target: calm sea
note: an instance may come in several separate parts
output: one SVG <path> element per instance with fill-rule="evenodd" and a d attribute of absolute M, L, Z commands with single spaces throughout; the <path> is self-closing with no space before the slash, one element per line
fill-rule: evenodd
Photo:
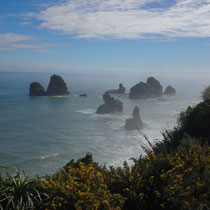
<path fill-rule="evenodd" d="M 102 164 L 121 166 L 124 160 L 144 154 L 140 143 L 145 141 L 138 131 L 125 131 L 123 127 L 126 119 L 131 116 L 133 108 L 137 105 L 140 107 L 140 114 L 143 121 L 146 125 L 143 132 L 152 140 L 161 138 L 161 131 L 167 128 L 173 128 L 176 124 L 178 114 L 188 106 L 193 105 L 201 101 L 201 91 L 210 83 L 210 79 L 209 75 L 197 74 L 153 74 L 160 82 L 164 88 L 169 84 L 173 86 L 177 89 L 177 95 L 170 97 L 164 96 L 160 99 L 136 100 L 129 100 L 128 95 L 116 96 L 124 103 L 124 109 L 123 113 L 115 114 L 97 115 L 95 112 L 98 106 L 103 103 L 102 95 L 107 89 L 116 89 L 121 81 L 126 88 L 127 94 L 132 86 L 140 81 L 145 81 L 147 77 L 152 76 L 146 73 L 122 72 L 113 73 L 109 72 L 79 72 L 59 73 L 64 79 L 67 84 L 72 95 L 68 97 L 28 97 L 30 83 L 34 81 L 39 81 L 46 89 L 50 78 L 53 73 L 0 73 L 0 165 L 22 168 L 33 176 L 36 174 L 40 175 L 51 174 L 66 164 L 69 160 L 79 158 L 83 156 L 88 152 L 93 153 L 94 159 Z M 85 98 L 77 96 L 84 93 L 89 96 Z"/>

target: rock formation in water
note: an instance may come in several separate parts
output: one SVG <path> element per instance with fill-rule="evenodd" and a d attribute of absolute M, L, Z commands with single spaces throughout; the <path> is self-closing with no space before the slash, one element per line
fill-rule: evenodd
<path fill-rule="evenodd" d="M 139 112 L 140 110 L 138 106 L 136 106 L 133 111 L 133 118 L 126 119 L 126 124 L 125 122 L 124 128 L 127 130 L 131 130 L 140 129 L 138 130 L 142 129 L 143 125 L 143 123 L 140 117 L 140 113 Z"/>
<path fill-rule="evenodd" d="M 120 82 L 119 87 L 118 89 L 112 89 L 105 92 L 105 94 L 125 94 L 125 92 L 126 88 L 122 86 L 124 85 L 121 83 Z"/>
<path fill-rule="evenodd" d="M 45 91 L 43 87 L 40 83 L 36 82 L 32 82 L 30 85 L 29 94 L 29 96 L 44 96 L 45 95 Z"/>
<path fill-rule="evenodd" d="M 149 77 L 146 83 L 142 82 L 139 83 L 135 85 L 130 89 L 129 98 L 132 99 L 139 99 L 154 98 L 162 96 L 162 85 L 161 87 L 160 82 L 153 77 Z"/>
<path fill-rule="evenodd" d="M 83 97 L 87 97 L 87 94 L 81 94 L 78 96 Z"/>
<path fill-rule="evenodd" d="M 132 99 L 141 99 L 148 98 L 152 96 L 153 90 L 152 86 L 147 84 L 148 83 L 141 82 L 135 85 L 130 89 L 129 98 Z"/>
<path fill-rule="evenodd" d="M 171 95 L 172 94 L 176 94 L 176 89 L 169 85 L 166 89 L 165 88 L 164 94 Z"/>
<path fill-rule="evenodd" d="M 153 93 L 154 97 L 159 97 L 163 95 L 163 88 L 160 84 L 160 82 L 153 77 L 149 77 L 147 80 L 147 84 L 152 86 L 153 88 Z"/>
<path fill-rule="evenodd" d="M 45 91 L 43 87 L 40 83 L 36 82 L 32 82 L 30 85 L 29 96 L 51 96 L 64 95 L 68 95 L 69 93 L 68 89 L 66 84 L 62 78 L 63 77 L 61 77 L 57 75 L 53 75 L 52 77 L 51 75 L 50 83 L 49 83 L 47 91 Z"/>
<path fill-rule="evenodd" d="M 103 96 L 104 104 L 100 105 L 97 110 L 96 113 L 99 114 L 104 114 L 108 113 L 121 112 L 123 111 L 123 104 L 120 100 L 116 99 L 115 99 L 109 95 L 108 94 L 104 94 Z"/>
<path fill-rule="evenodd" d="M 66 84 L 62 78 L 63 77 L 61 77 L 57 75 L 52 75 L 54 76 L 51 76 L 50 82 L 47 89 L 46 94 L 47 96 L 64 95 L 69 94 L 68 89 Z"/>

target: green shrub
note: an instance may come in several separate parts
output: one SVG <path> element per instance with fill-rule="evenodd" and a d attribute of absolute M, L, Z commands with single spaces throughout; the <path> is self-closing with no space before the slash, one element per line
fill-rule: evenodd
<path fill-rule="evenodd" d="M 162 153 L 168 153 L 175 151 L 180 144 L 181 144 L 182 140 L 189 137 L 190 136 L 193 138 L 200 139 L 200 140 L 203 145 L 207 141 L 209 145 L 210 143 L 210 100 L 206 100 L 193 107 L 189 106 L 186 110 L 181 112 L 178 119 L 178 126 L 173 129 L 169 130 L 165 130 L 162 134 L 163 139 L 160 141 L 156 141 L 152 148 L 155 154 Z"/>
<path fill-rule="evenodd" d="M 203 140 L 203 143 L 206 139 L 210 144 L 210 100 L 206 100 L 206 101 L 200 103 L 193 108 L 189 107 L 188 107 L 186 111 L 182 112 L 181 111 L 179 122 L 179 132 L 182 132 L 182 134 L 186 133 L 193 137 L 198 138 Z"/>
<path fill-rule="evenodd" d="M 207 88 L 206 87 L 202 93 L 202 97 L 204 101 L 210 99 L 210 84 Z"/>
<path fill-rule="evenodd" d="M 22 174 L 18 171 L 13 170 L 13 174 L 12 175 L 8 173 L 8 168 L 4 176 L 0 174 L 0 208 L 1 210 L 14 209 L 20 210 L 29 209 L 37 209 L 41 202 L 42 202 L 41 191 L 41 181 L 38 179 L 29 179 L 29 175 L 28 177 L 24 172 L 24 170 Z"/>
<path fill-rule="evenodd" d="M 63 210 L 76 209 L 121 209 L 124 203 L 123 197 L 119 194 L 111 193 L 107 186 L 105 179 L 104 173 L 109 171 L 103 167 L 99 167 L 98 164 L 93 162 L 92 154 L 88 153 L 85 157 L 77 161 L 71 160 L 63 169 L 56 173 L 51 177 L 49 177 L 45 183 L 45 188 L 49 198 L 47 202 L 43 203 L 43 207 L 46 209 L 65 209 Z"/>
<path fill-rule="evenodd" d="M 122 194 L 126 202 L 123 209 L 139 209 L 143 210 L 162 209 L 208 209 L 209 204 L 210 192 L 209 184 L 210 176 L 209 169 L 210 161 L 209 157 L 210 147 L 206 146 L 201 147 L 200 143 L 192 139 L 185 139 L 180 145 L 174 153 L 160 153 L 155 155 L 152 151 L 147 156 L 134 159 L 134 165 L 130 167 L 125 163 L 123 168 L 112 169 L 108 178 L 107 177 L 108 188 L 112 192 Z"/>
<path fill-rule="evenodd" d="M 178 210 L 198 209 L 209 210 L 210 202 L 210 148 L 207 144 L 203 144 L 198 140 L 189 137 L 180 141 L 179 146 L 174 150 L 167 151 L 162 149 L 159 152 L 153 153 L 154 147 L 149 151 L 148 149 L 146 155 L 133 160 L 133 165 L 129 166 L 125 161 L 123 167 L 110 167 L 108 170 L 104 165 L 103 167 L 94 162 L 91 154 L 89 153 L 83 158 L 76 161 L 72 160 L 62 169 L 50 177 L 46 177 L 46 181 L 42 182 L 38 179 L 30 180 L 24 173 L 16 172 L 13 176 L 7 173 L 6 176 L 0 176 L 0 209 L 47 209 L 52 210 L 63 209 L 101 209 L 150 210 L 157 209 Z M 48 195 L 48 199 L 44 199 L 44 193 Z"/>
<path fill-rule="evenodd" d="M 181 141 L 177 149 L 169 152 L 165 152 L 155 153 L 151 151 L 145 156 L 141 156 L 137 159 L 133 159 L 134 164 L 130 166 L 125 161 L 123 167 L 110 167 L 109 169 L 99 166 L 92 161 L 92 155 L 88 154 L 90 162 L 80 161 L 88 158 L 79 159 L 79 161 L 72 161 L 60 171 L 49 178 L 45 184 L 46 190 L 50 198 L 43 206 L 47 209 L 124 209 L 128 210 L 133 209 L 149 210 L 158 209 L 170 209 L 174 210 L 178 209 L 183 210 L 192 209 L 209 209 L 210 187 L 210 166 L 210 147 L 206 145 L 201 145 L 199 141 L 189 137 Z"/>
<path fill-rule="evenodd" d="M 151 148 L 155 154 L 163 153 L 168 153 L 176 151 L 176 150 L 181 143 L 183 138 L 187 136 L 187 134 L 183 135 L 183 132 L 178 129 L 179 128 L 175 128 L 172 130 L 166 130 L 162 132 L 162 137 L 163 139 L 159 141 L 156 140 Z"/>

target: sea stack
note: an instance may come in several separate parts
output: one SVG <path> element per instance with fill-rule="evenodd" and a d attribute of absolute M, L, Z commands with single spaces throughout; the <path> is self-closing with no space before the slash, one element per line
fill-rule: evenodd
<path fill-rule="evenodd" d="M 48 96 L 64 95 L 68 95 L 69 93 L 66 83 L 64 81 L 61 76 L 56 75 L 52 75 L 50 81 L 50 82 L 47 89 L 46 94 Z"/>
<path fill-rule="evenodd" d="M 137 106 L 136 106 L 133 111 L 133 118 L 126 119 L 126 122 L 124 128 L 127 130 L 134 130 L 139 129 L 139 130 L 143 128 L 143 123 L 140 117 L 140 108 Z"/>
<path fill-rule="evenodd" d="M 105 92 L 105 94 L 125 94 L 125 92 L 126 88 L 124 87 L 122 83 L 121 84 L 120 82 L 119 87 L 118 89 L 112 89 Z"/>
<path fill-rule="evenodd" d="M 160 84 L 160 82 L 153 77 L 149 77 L 147 80 L 147 84 L 152 86 L 153 88 L 153 93 L 154 97 L 159 97 L 163 95 L 163 88 Z"/>
<path fill-rule="evenodd" d="M 32 82 L 30 85 L 29 94 L 29 96 L 44 96 L 45 95 L 45 91 L 43 87 L 40 83 L 36 82 Z"/>
<path fill-rule="evenodd" d="M 176 94 L 176 89 L 169 85 L 166 89 L 165 88 L 164 94 L 171 95 L 172 94 Z"/>
<path fill-rule="evenodd" d="M 63 95 L 67 95 L 71 94 L 69 92 L 66 84 L 62 78 L 63 77 L 61 77 L 57 75 L 52 75 L 50 81 L 46 92 L 45 90 L 41 84 L 37 82 L 32 82 L 30 85 L 29 92 L 29 96 L 52 96 Z"/>
<path fill-rule="evenodd" d="M 79 97 L 87 97 L 87 94 L 80 94 Z"/>
<path fill-rule="evenodd" d="M 139 83 L 135 85 L 130 89 L 129 98 L 132 99 L 139 99 L 154 98 L 162 96 L 162 89 L 163 89 L 161 85 L 160 86 L 160 82 L 153 77 L 149 77 L 146 83 L 142 82 Z"/>
<path fill-rule="evenodd" d="M 120 100 L 116 99 L 115 99 L 109 95 L 108 94 L 104 94 L 103 96 L 104 104 L 100 105 L 97 110 L 96 113 L 99 114 L 104 114 L 118 112 L 122 112 L 123 110 L 123 104 Z"/>

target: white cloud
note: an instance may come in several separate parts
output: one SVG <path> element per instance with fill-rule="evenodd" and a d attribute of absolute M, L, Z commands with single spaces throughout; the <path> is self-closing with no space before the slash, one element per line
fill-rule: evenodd
<path fill-rule="evenodd" d="M 0 51 L 10 51 L 20 49 L 31 49 L 37 52 L 49 52 L 49 47 L 53 47 L 54 45 L 49 44 L 37 43 L 38 39 L 33 36 L 28 36 L 20 34 L 8 33 L 4 33 L 6 34 L 0 34 Z"/>
<path fill-rule="evenodd" d="M 67 0 L 64 2 L 62 1 L 41 11 L 37 14 L 31 14 L 31 17 L 35 17 L 41 21 L 40 28 L 45 28 L 57 31 L 63 34 L 70 35 L 77 38 L 119 38 L 136 39 L 148 37 L 160 36 L 172 38 L 181 37 L 210 37 L 210 0 L 175 0 L 174 4 L 169 7 L 165 7 L 166 3 L 171 2 L 168 0 Z M 152 8 L 148 7 L 150 3 L 155 3 L 160 5 Z"/>

